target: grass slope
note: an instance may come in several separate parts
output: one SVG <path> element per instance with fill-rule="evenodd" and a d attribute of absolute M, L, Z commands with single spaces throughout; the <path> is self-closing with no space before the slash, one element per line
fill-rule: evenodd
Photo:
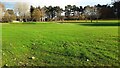
<path fill-rule="evenodd" d="M 3 24 L 2 27 L 2 46 L 3 54 L 2 52 L 3 60 L 2 65 L 15 66 L 46 66 L 44 65 L 51 66 L 84 66 L 82 65 L 89 66 L 105 66 L 118 65 L 119 61 L 118 60 L 118 26 L 95 26 L 94 24 L 94 26 L 76 23 L 76 24 L 69 24 L 43 23 L 39 23 L 37 24 Z M 33 60 L 32 57 L 35 57 Z"/>

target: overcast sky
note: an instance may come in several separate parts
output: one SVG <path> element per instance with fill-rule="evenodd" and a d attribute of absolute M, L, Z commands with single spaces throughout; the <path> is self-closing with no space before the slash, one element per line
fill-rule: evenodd
<path fill-rule="evenodd" d="M 0 0 L 0 2 L 27 2 L 31 5 L 38 6 L 38 5 L 43 6 L 47 5 L 46 6 L 52 5 L 53 6 L 59 6 L 63 8 L 65 8 L 63 7 L 70 4 L 71 5 L 84 6 L 89 5 L 93 5 L 102 4 L 100 5 L 106 4 L 110 4 L 112 0 Z M 8 5 L 9 7 L 10 5 L 11 4 Z M 7 3 L 5 4 L 7 5 Z"/>

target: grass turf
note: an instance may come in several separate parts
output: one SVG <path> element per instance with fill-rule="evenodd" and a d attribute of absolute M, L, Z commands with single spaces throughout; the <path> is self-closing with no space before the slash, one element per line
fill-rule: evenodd
<path fill-rule="evenodd" d="M 2 24 L 2 56 L 3 58 L 2 63 L 3 67 L 4 65 L 13 66 L 46 66 L 84 66 L 82 65 L 87 66 L 116 66 L 119 64 L 118 57 L 118 52 L 119 54 L 118 47 L 118 26 L 116 25 L 112 26 L 112 24 L 108 26 L 100 25 L 101 26 L 93 25 L 89 25 L 88 23 L 84 24 L 80 23 L 68 23 L 64 24 L 56 23 L 35 23 L 33 24 Z M 35 57 L 33 60 L 32 57 Z"/>

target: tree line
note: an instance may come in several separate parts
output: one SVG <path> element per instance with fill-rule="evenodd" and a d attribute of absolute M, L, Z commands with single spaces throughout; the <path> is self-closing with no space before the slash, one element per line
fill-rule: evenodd
<path fill-rule="evenodd" d="M 25 22 L 32 21 L 30 22 L 36 21 L 34 22 L 41 21 L 56 21 L 71 20 L 88 20 L 88 19 L 92 21 L 94 18 L 95 20 L 102 19 L 120 19 L 120 1 L 118 1 L 111 4 L 112 5 L 106 4 L 108 5 L 102 5 L 98 4 L 93 6 L 90 6 L 88 5 L 84 7 L 82 6 L 70 5 L 66 5 L 64 9 L 59 6 L 49 6 L 39 7 L 41 6 L 35 7 L 31 5 L 30 7 L 27 3 L 20 3 L 20 2 L 15 5 L 14 9 L 7 9 L 6 11 L 4 4 L 0 3 L 0 21 L 5 22 L 11 22 L 15 20 L 18 21 Z"/>

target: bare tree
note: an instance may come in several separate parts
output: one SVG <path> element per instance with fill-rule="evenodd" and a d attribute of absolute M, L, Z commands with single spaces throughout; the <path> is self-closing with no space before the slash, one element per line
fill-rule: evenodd
<path fill-rule="evenodd" d="M 85 14 L 86 18 L 90 18 L 91 22 L 93 21 L 91 20 L 97 18 L 98 19 L 100 15 L 99 10 L 98 11 L 97 7 L 93 7 L 87 6 L 84 11 L 84 16 Z"/>
<path fill-rule="evenodd" d="M 14 12 L 15 10 L 16 15 L 20 17 L 20 21 L 23 21 L 23 19 L 28 20 L 25 18 L 31 15 L 29 13 L 30 9 L 29 4 L 24 2 L 20 2 L 16 3 L 16 4 L 14 8 Z"/>
<path fill-rule="evenodd" d="M 101 12 L 100 14 L 100 9 L 95 7 L 95 18 L 97 18 L 97 23 L 98 21 L 99 16 L 100 18 Z"/>
<path fill-rule="evenodd" d="M 45 7 L 44 7 L 40 9 L 42 10 L 41 11 L 42 15 L 41 14 L 42 18 L 42 21 L 45 21 L 46 16 L 45 11 Z"/>

